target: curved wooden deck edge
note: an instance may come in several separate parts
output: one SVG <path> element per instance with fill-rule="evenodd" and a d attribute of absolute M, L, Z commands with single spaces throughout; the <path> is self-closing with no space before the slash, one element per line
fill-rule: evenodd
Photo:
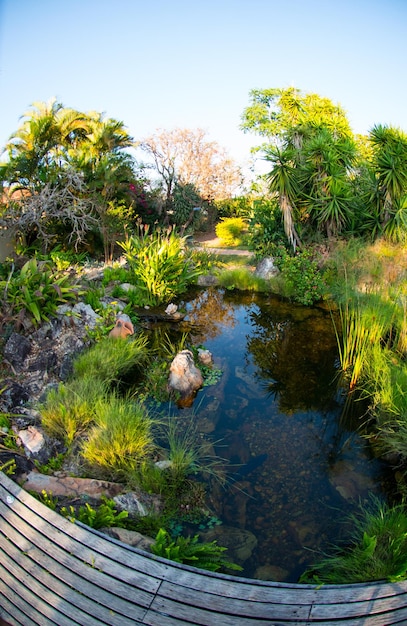
<path fill-rule="evenodd" d="M 347 626 L 407 624 L 407 582 L 324 586 L 266 582 L 208 572 L 177 564 L 138 550 L 80 524 L 71 522 L 44 506 L 0 471 L 0 618 L 11 625 L 37 626 L 129 626 L 141 624 L 153 626 L 174 626 L 187 625 L 202 626 L 307 625 L 316 624 L 328 626 L 343 624 Z"/>

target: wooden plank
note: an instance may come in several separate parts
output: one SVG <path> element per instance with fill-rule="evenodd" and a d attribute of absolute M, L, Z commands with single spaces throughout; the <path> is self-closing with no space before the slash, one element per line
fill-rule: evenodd
<path fill-rule="evenodd" d="M 46 596 L 47 589 L 39 587 L 35 580 L 26 579 L 25 582 L 19 578 L 19 571 L 9 563 L 7 571 L 0 562 L 1 593 L 6 596 L 11 603 L 25 615 L 31 619 L 31 624 L 38 624 L 38 626 L 73 626 L 78 623 L 73 619 L 69 620 L 65 615 L 49 605 L 41 599 Z"/>
<path fill-rule="evenodd" d="M 194 611 L 195 608 L 210 609 L 210 611 L 227 614 L 234 618 L 237 616 L 251 618 L 280 620 L 285 619 L 292 621 L 307 621 L 310 611 L 310 605 L 303 605 L 283 603 L 265 602 L 253 602 L 249 600 L 222 596 L 222 585 L 217 594 L 209 593 L 202 591 L 198 593 L 194 590 L 185 587 L 181 588 L 173 583 L 163 582 L 160 588 L 155 602 L 161 597 L 172 600 L 179 601 L 181 597 L 183 603 L 190 606 L 190 610 Z"/>
<path fill-rule="evenodd" d="M 331 626 L 339 623 L 345 626 L 385 626 L 407 623 L 407 582 L 317 586 L 259 581 L 197 570 L 150 555 L 79 524 L 73 524 L 47 508 L 0 472 L 0 547 L 2 551 L 0 569 L 0 600 L 13 626 L 54 626 L 96 626 L 100 625 L 123 626 L 142 624 L 153 626 L 253 626 L 262 623 L 272 626 L 281 624 Z"/>
<path fill-rule="evenodd" d="M 181 597 L 179 602 L 159 596 L 157 596 L 152 605 L 145 618 L 145 622 L 154 626 L 161 623 L 157 615 L 155 623 L 151 618 L 153 610 L 159 615 L 167 615 L 183 624 L 192 624 L 196 626 L 257 626 L 262 622 L 268 626 L 275 624 L 289 624 L 299 626 L 303 626 L 309 623 L 306 618 L 298 620 L 287 615 L 275 619 L 270 616 L 260 616 L 252 618 L 244 615 L 231 615 L 226 612 L 228 606 L 226 603 L 223 611 L 212 611 L 210 605 L 205 609 L 184 604 Z"/>
<path fill-rule="evenodd" d="M 0 479 L 0 500 L 6 501 L 7 495 L 11 495 L 17 500 L 9 506 L 12 510 L 16 509 L 18 502 L 39 517 L 39 524 L 44 522 L 55 528 L 54 532 L 67 534 L 83 545 L 84 549 L 89 548 L 104 556 L 109 545 L 109 560 L 116 561 L 130 569 L 134 566 L 132 562 L 136 562 L 136 571 L 141 575 L 146 573 L 145 582 L 151 585 L 155 576 L 158 585 L 169 566 L 164 560 L 150 558 L 145 552 L 124 544 L 116 539 L 108 537 L 99 532 L 78 523 L 73 523 L 46 507 L 39 501 L 26 492 L 7 477 L 7 489 L 5 488 L 4 475 Z M 58 541 L 63 540 L 61 535 Z"/>
<path fill-rule="evenodd" d="M 11 626 L 33 626 L 34 623 L 32 619 L 26 615 L 19 609 L 16 608 L 15 604 L 10 602 L 8 598 L 2 591 L 5 591 L 5 584 L 2 580 L 0 591 L 0 617 L 4 619 Z M 47 626 L 45 622 L 43 626 Z"/>
<path fill-rule="evenodd" d="M 37 534 L 33 528 L 19 517 L 15 517 L 13 527 L 4 522 L 0 530 L 0 546 L 3 545 L 3 549 L 8 550 L 7 542 L 2 541 L 2 533 L 6 534 L 9 542 L 13 542 L 22 554 L 27 552 L 29 556 L 37 565 L 46 570 L 46 576 L 51 574 L 51 581 L 55 584 L 58 579 L 68 584 L 82 594 L 86 594 L 103 604 L 114 610 L 130 617 L 139 609 L 141 616 L 144 612 L 144 608 L 149 606 L 153 598 L 152 594 L 116 579 L 112 576 L 93 567 L 86 562 L 73 556 L 73 546 L 67 545 L 67 551 L 63 550 L 52 541 Z M 0 516 L 3 507 L 0 503 Z M 38 578 L 41 570 L 37 570 Z"/>
<path fill-rule="evenodd" d="M 151 600 L 151 594 L 155 592 L 160 583 L 157 579 L 139 573 L 137 569 L 128 565 L 123 565 L 110 559 L 110 543 L 107 536 L 103 545 L 103 554 L 97 552 L 78 542 L 68 534 L 55 530 L 53 526 L 49 526 L 45 520 L 36 518 L 18 502 L 14 502 L 13 511 L 16 515 L 13 519 L 13 526 L 29 542 L 28 546 L 35 545 L 44 552 L 50 555 L 63 566 L 79 573 L 87 572 L 85 577 L 106 590 L 112 589 L 112 581 L 116 577 L 118 589 L 123 582 L 135 588 L 139 593 L 140 604 L 148 606 Z M 72 530 L 76 525 L 66 520 L 68 525 L 65 530 Z M 4 515 L 4 504 L 0 501 L 0 515 Z M 129 588 L 123 588 L 122 591 L 125 596 L 129 593 Z M 27 549 L 22 542 L 19 547 L 23 550 Z M 123 554 L 121 559 L 125 561 Z M 120 588 L 117 593 L 120 595 Z"/>
<path fill-rule="evenodd" d="M 30 550 L 27 554 L 22 553 L 12 542 L 4 542 L 3 552 L 0 548 L 0 555 L 5 568 L 12 561 L 29 575 L 30 579 L 35 579 L 47 588 L 47 603 L 53 606 L 59 606 L 59 598 L 68 599 L 70 603 L 107 624 L 112 614 L 115 614 L 115 625 L 120 626 L 131 626 L 136 618 L 142 620 L 146 609 L 141 609 L 133 603 L 124 600 L 105 591 L 101 594 L 96 587 L 84 579 L 79 577 L 73 578 L 69 571 L 59 568 L 60 579 L 56 578 L 54 574 L 55 568 L 47 569 L 47 563 L 52 563 L 52 559 L 35 548 Z M 32 558 L 34 553 L 39 556 L 38 563 Z M 70 584 L 73 582 L 80 583 L 75 586 Z"/>

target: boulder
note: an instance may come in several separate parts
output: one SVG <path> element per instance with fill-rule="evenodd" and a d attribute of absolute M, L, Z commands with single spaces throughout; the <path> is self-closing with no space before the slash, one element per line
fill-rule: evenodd
<path fill-rule="evenodd" d="M 268 280 L 274 277 L 280 273 L 280 271 L 274 262 L 274 259 L 270 257 L 266 257 L 260 261 L 255 270 L 254 275 L 261 278 Z"/>
<path fill-rule="evenodd" d="M 177 391 L 184 400 L 192 397 L 198 389 L 202 387 L 203 383 L 203 378 L 201 372 L 195 365 L 193 355 L 190 350 L 181 350 L 173 360 L 170 367 L 170 373 L 168 383 L 169 390 Z"/>

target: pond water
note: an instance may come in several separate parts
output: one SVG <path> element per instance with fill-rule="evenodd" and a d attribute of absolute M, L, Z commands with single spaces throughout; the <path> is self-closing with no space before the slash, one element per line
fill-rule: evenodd
<path fill-rule="evenodd" d="M 203 344 L 213 355 L 215 366 L 223 371 L 216 385 L 204 387 L 198 394 L 191 408 L 171 408 L 172 415 L 187 427 L 192 422 L 201 438 L 211 443 L 214 454 L 226 460 L 227 484 L 223 487 L 212 480 L 210 487 L 209 506 L 222 523 L 209 531 L 208 537 L 229 548 L 228 554 L 244 565 L 243 576 L 293 582 L 333 544 L 337 544 L 345 528 L 344 517 L 373 493 L 385 497 L 391 487 L 390 473 L 384 464 L 373 457 L 366 441 L 356 432 L 361 416 L 344 417 L 343 396 L 338 390 L 338 354 L 332 318 L 328 309 L 302 307 L 285 302 L 276 297 L 209 289 L 191 295 L 181 303 L 188 315 L 178 328 L 178 333 L 191 326 L 194 345 Z"/>

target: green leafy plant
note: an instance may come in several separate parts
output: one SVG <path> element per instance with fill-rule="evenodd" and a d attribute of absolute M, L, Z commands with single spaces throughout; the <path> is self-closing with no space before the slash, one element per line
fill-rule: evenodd
<path fill-rule="evenodd" d="M 292 256 L 284 252 L 277 262 L 281 273 L 277 280 L 282 290 L 282 295 L 289 298 L 293 301 L 305 305 L 310 306 L 321 300 L 325 292 L 325 288 L 323 280 L 316 261 L 313 257 L 311 251 L 305 250 Z"/>
<path fill-rule="evenodd" d="M 102 503 L 98 507 L 94 508 L 88 503 L 80 507 L 77 512 L 72 505 L 68 508 L 63 506 L 60 511 L 61 515 L 68 518 L 72 521 L 77 520 L 92 528 L 96 529 L 114 527 L 127 527 L 128 511 L 125 510 L 118 512 L 114 500 L 102 496 Z"/>
<path fill-rule="evenodd" d="M 176 295 L 184 292 L 201 272 L 198 268 L 194 267 L 185 252 L 185 240 L 177 235 L 174 230 L 156 230 L 150 235 L 147 227 L 140 227 L 138 236 L 131 237 L 127 242 L 119 242 L 132 273 L 132 278 L 130 282 L 136 286 L 142 298 L 141 304 L 148 305 L 155 305 L 169 301 Z"/>
<path fill-rule="evenodd" d="M 209 543 L 200 543 L 198 534 L 193 537 L 185 537 L 179 536 L 174 540 L 168 532 L 161 528 L 156 537 L 156 542 L 151 547 L 151 552 L 156 555 L 175 561 L 211 571 L 216 571 L 223 569 L 242 571 L 241 567 L 225 559 L 224 552 L 228 549 L 217 545 L 216 540 Z"/>
<path fill-rule="evenodd" d="M 0 465 L 0 471 L 4 472 L 5 474 L 9 476 L 13 476 L 15 473 L 17 469 L 16 463 L 14 459 L 9 459 L 8 461 L 3 464 Z"/>
<path fill-rule="evenodd" d="M 40 473 L 48 475 L 60 470 L 63 464 L 65 458 L 65 454 L 61 453 L 56 456 L 51 458 L 44 464 L 39 463 L 37 460 L 34 460 L 34 464 Z"/>
<path fill-rule="evenodd" d="M 77 299 L 81 292 L 78 288 L 71 284 L 69 275 L 58 271 L 48 262 L 39 262 L 36 258 L 32 258 L 24 264 L 19 272 L 12 266 L 7 280 L 0 280 L 0 289 L 4 294 L 5 305 L 13 316 L 20 314 L 28 314 L 31 321 L 37 325 L 44 321 L 48 321 L 51 316 L 55 314 L 58 305 Z"/>

